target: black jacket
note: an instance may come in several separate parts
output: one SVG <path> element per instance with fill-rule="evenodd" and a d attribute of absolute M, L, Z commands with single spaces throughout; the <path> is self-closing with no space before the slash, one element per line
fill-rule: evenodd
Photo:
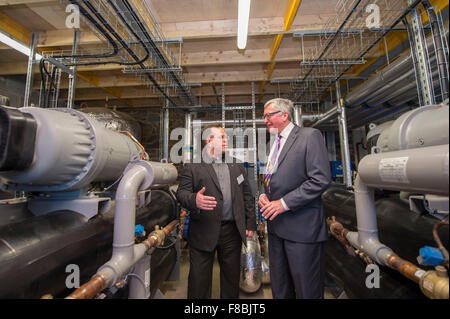
<path fill-rule="evenodd" d="M 218 179 L 212 164 L 200 163 L 198 164 L 186 164 L 182 174 L 181 179 L 176 196 L 181 205 L 191 211 L 188 233 L 188 241 L 191 246 L 197 249 L 207 251 L 213 251 L 217 244 L 219 236 L 221 224 L 221 216 L 223 204 L 223 198 Z M 256 230 L 255 200 L 249 185 L 245 170 L 243 164 L 228 164 L 230 175 L 233 215 L 238 229 L 244 244 L 246 244 L 246 230 Z M 205 186 L 205 196 L 212 196 L 216 198 L 217 205 L 214 210 L 210 211 L 199 210 L 196 205 L 196 194 Z M 238 178 L 242 175 L 243 181 L 238 185 Z"/>

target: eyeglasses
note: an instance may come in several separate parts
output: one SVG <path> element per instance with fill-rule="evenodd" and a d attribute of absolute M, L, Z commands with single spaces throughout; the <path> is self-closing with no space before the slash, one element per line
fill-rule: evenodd
<path fill-rule="evenodd" d="M 272 118 L 271 117 L 276 114 L 282 112 L 280 111 L 276 111 L 274 112 L 268 113 L 263 116 L 264 121 L 266 119 Z"/>

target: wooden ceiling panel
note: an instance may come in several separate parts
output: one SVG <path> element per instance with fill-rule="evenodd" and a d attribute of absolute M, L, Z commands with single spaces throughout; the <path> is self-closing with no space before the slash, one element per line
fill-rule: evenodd
<path fill-rule="evenodd" d="M 152 0 L 152 6 L 157 12 L 160 20 L 159 23 L 166 23 L 189 22 L 215 20 L 228 20 L 237 19 L 238 9 L 238 0 L 185 0 L 181 1 L 177 0 Z M 289 0 L 255 0 L 251 2 L 250 18 L 262 18 L 281 17 L 283 16 Z M 144 1 L 151 2 L 149 0 Z"/>

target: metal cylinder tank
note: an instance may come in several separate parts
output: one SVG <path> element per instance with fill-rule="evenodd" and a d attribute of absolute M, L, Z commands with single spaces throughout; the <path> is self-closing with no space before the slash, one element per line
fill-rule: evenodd
<path fill-rule="evenodd" d="M 129 115 L 125 113 L 111 109 L 98 107 L 90 107 L 88 108 L 83 108 L 79 110 L 93 118 L 100 123 L 106 128 L 117 131 L 127 131 L 131 133 L 137 140 L 141 140 L 142 136 L 142 129 L 140 123 L 133 118 Z"/>
<path fill-rule="evenodd" d="M 92 182 L 113 181 L 120 177 L 125 168 L 131 160 L 141 159 L 144 150 L 127 135 L 119 133 L 103 127 L 100 123 L 83 113 L 70 109 L 46 109 L 30 107 L 18 109 L 21 113 L 32 117 L 38 124 L 33 138 L 35 138 L 33 160 L 29 166 L 18 170 L 1 171 L 0 176 L 5 184 L 13 185 L 13 189 L 28 191 L 62 191 L 80 189 L 87 186 Z M 11 139 L 18 138 L 14 135 Z"/>
<path fill-rule="evenodd" d="M 447 100 L 444 104 L 427 106 L 417 108 L 404 114 L 394 121 L 390 127 L 385 129 L 380 135 L 378 139 L 377 146 L 384 152 L 401 150 L 441 145 L 449 143 L 449 106 Z"/>

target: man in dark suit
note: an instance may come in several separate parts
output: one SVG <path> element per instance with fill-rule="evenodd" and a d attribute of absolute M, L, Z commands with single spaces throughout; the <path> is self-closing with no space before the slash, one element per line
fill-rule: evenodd
<path fill-rule="evenodd" d="M 323 298 L 324 266 L 324 257 L 323 244 L 327 238 L 326 220 L 321 199 L 321 195 L 327 188 L 331 180 L 327 150 L 321 133 L 317 129 L 296 126 L 291 122 L 293 107 L 293 102 L 285 99 L 273 99 L 266 103 L 264 109 L 264 121 L 271 134 L 277 134 L 276 142 L 272 145 L 265 174 L 264 183 L 258 202 L 265 218 L 268 219 L 270 274 L 273 298 Z"/>
<path fill-rule="evenodd" d="M 256 228 L 256 218 L 254 206 L 254 199 L 247 178 L 243 164 L 232 164 L 224 163 L 223 157 L 227 146 L 226 135 L 223 128 L 216 126 L 208 128 L 205 150 L 203 154 L 203 162 L 199 164 L 187 164 L 183 171 L 177 193 L 177 198 L 183 207 L 191 210 L 188 234 L 188 242 L 190 246 L 190 270 L 188 280 L 188 299 L 206 299 L 211 298 L 212 274 L 214 258 L 216 250 L 220 267 L 220 297 L 224 299 L 239 299 L 240 257 L 242 243 L 246 243 L 246 237 L 252 237 Z"/>

